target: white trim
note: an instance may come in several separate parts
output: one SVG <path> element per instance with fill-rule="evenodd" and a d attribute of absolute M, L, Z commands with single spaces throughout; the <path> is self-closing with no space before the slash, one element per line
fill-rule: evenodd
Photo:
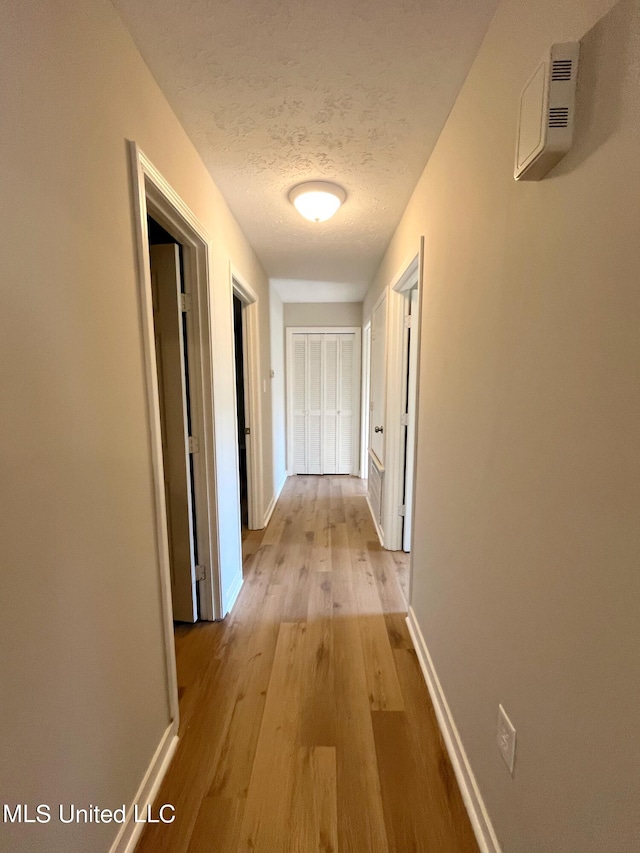
<path fill-rule="evenodd" d="M 230 261 L 230 276 L 233 289 L 244 304 L 247 305 L 256 303 L 259 300 L 257 295 L 250 285 L 234 266 Z"/>
<path fill-rule="evenodd" d="M 369 318 L 369 322 L 372 322 L 373 315 L 377 309 L 382 303 L 387 296 L 387 288 L 385 288 L 380 295 L 372 307 Z"/>
<path fill-rule="evenodd" d="M 425 238 L 421 235 L 420 242 L 418 266 L 418 309 L 417 314 L 418 320 L 417 339 L 416 343 L 418 349 L 416 367 L 416 390 L 413 457 L 414 464 L 413 473 L 413 498 L 411 511 L 411 548 L 409 564 L 408 604 L 412 602 L 412 596 L 414 572 L 414 550 L 413 545 L 416 527 L 416 496 L 417 472 L 420 389 L 420 373 L 422 338 L 422 322 L 424 298 L 424 254 Z"/>
<path fill-rule="evenodd" d="M 285 472 L 282 477 L 280 484 L 276 488 L 272 498 L 265 514 L 263 527 L 267 527 L 274 511 L 277 503 L 289 475 Z"/>
<path fill-rule="evenodd" d="M 203 581 L 199 582 L 201 620 L 211 620 L 221 617 L 221 595 L 219 569 L 218 514 L 214 441 L 212 375 L 212 347 L 210 319 L 208 252 L 211 241 L 201 223 L 144 154 L 132 140 L 129 144 L 134 192 L 134 217 L 137 241 L 137 260 L 154 488 L 157 538 L 171 713 L 177 720 L 178 708 L 170 572 L 160 425 L 147 223 L 148 212 L 175 236 L 182 245 L 186 284 L 191 286 L 191 310 L 187 314 L 192 423 L 194 432 L 199 439 L 199 452 L 193 455 L 195 506 L 199 562 L 210 567 Z"/>
<path fill-rule="evenodd" d="M 285 373 L 286 431 L 287 439 L 286 443 L 287 463 L 287 470 L 293 467 L 293 413 L 291 383 L 292 370 L 293 334 L 354 334 L 354 390 L 358 399 L 353 408 L 353 420 L 352 429 L 353 445 L 351 472 L 351 476 L 358 476 L 360 465 L 360 399 L 361 389 L 360 385 L 361 371 L 361 326 L 320 327 L 312 326 L 286 326 L 285 331 Z"/>
<path fill-rule="evenodd" d="M 243 574 L 241 571 L 236 577 L 234 584 L 228 591 L 226 600 L 224 602 L 224 616 L 226 616 L 232 609 L 243 585 L 244 579 Z"/>
<path fill-rule="evenodd" d="M 126 820 L 121 826 L 115 839 L 110 849 L 110 853 L 133 853 L 145 824 L 141 822 L 132 822 L 135 805 L 139 814 L 146 813 L 147 807 L 153 804 L 176 749 L 178 743 L 177 730 L 177 720 L 174 720 L 164 733 L 136 794 L 133 801 L 126 810 Z"/>
<path fill-rule="evenodd" d="M 247 451 L 248 529 L 261 529 L 263 514 L 263 472 L 262 417 L 260 391 L 260 352 L 258 310 L 258 297 L 249 284 L 230 263 L 230 283 L 232 294 L 237 296 L 243 304 L 243 347 L 245 394 L 245 419 L 251 431 L 246 444 Z M 233 299 L 231 299 L 232 320 L 233 324 Z"/>
<path fill-rule="evenodd" d="M 360 477 L 365 480 L 369 479 L 367 467 L 369 444 L 370 391 L 371 337 L 371 321 L 370 319 L 363 325 L 362 336 L 361 404 L 360 451 Z"/>
<path fill-rule="evenodd" d="M 501 853 L 501 848 L 492 825 L 454 720 L 418 622 L 413 608 L 409 607 L 408 615 L 406 620 L 422 672 L 429 691 L 439 725 L 481 853 Z"/>
<path fill-rule="evenodd" d="M 403 293 L 410 290 L 414 287 L 419 275 L 421 250 L 417 253 L 413 253 L 407 257 L 390 283 L 390 288 L 396 292 Z M 421 237 L 421 249 L 423 239 Z"/>
<path fill-rule="evenodd" d="M 334 334 L 345 333 L 361 333 L 361 326 L 331 326 L 327 327 L 313 326 L 286 326 L 285 331 L 287 334 L 292 333 Z"/>

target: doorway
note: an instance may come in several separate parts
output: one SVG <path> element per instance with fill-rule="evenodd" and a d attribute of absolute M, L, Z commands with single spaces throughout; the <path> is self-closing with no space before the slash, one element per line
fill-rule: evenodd
<path fill-rule="evenodd" d="M 361 381 L 362 393 L 361 416 L 361 438 L 360 461 L 360 476 L 363 480 L 367 480 L 368 476 L 369 425 L 370 409 L 370 383 L 371 379 L 370 372 L 371 346 L 371 322 L 369 321 L 363 328 L 362 357 L 362 377 Z"/>
<path fill-rule="evenodd" d="M 406 294 L 406 319 L 405 324 L 406 332 L 404 346 L 404 361 L 406 365 L 403 400 L 403 419 L 405 431 L 403 495 L 402 506 L 404 507 L 402 545 L 402 550 L 408 553 L 411 549 L 414 479 L 417 389 L 418 349 L 418 325 L 419 321 L 418 306 L 418 284 Z"/>
<path fill-rule="evenodd" d="M 247 530 L 263 529 L 264 525 L 262 474 L 262 430 L 260 390 L 266 394 L 266 384 L 263 378 L 260 389 L 260 344 L 258 325 L 258 296 L 233 266 L 230 271 L 234 355 L 235 363 L 235 382 L 239 492 L 241 528 L 242 537 Z"/>
<path fill-rule="evenodd" d="M 380 462 L 379 490 L 382 494 L 380 503 L 381 539 L 384 548 L 391 551 L 410 550 L 413 509 L 413 480 L 419 375 L 420 324 L 419 320 L 422 288 L 421 280 L 423 241 L 421 237 L 419 252 L 407 259 L 372 310 L 371 396 L 370 458 Z M 376 376 L 378 371 L 388 378 L 385 387 L 381 375 L 377 381 L 381 387 L 376 390 Z M 383 395 L 383 404 L 378 406 L 375 395 Z M 378 344 L 381 355 L 376 359 Z M 384 338 L 384 344 L 378 341 L 378 337 Z M 370 495 L 374 492 L 370 486 Z"/>
<path fill-rule="evenodd" d="M 245 352 L 244 339 L 243 304 L 239 297 L 234 292 L 233 303 L 235 370 L 236 404 L 238 444 L 240 516 L 242 533 L 243 537 L 249 526 L 248 492 L 247 441 L 250 435 L 250 427 L 247 423 L 246 388 L 245 377 Z"/>
<path fill-rule="evenodd" d="M 164 483 L 172 599 L 173 620 L 179 622 L 196 622 L 198 615 L 196 514 L 194 501 L 191 415 L 189 379 L 188 336 L 182 245 L 159 223 L 148 215 L 147 224 L 151 278 L 156 368 L 161 432 Z"/>
<path fill-rule="evenodd" d="M 210 242 L 198 220 L 134 142 L 130 144 L 137 251 L 140 316 L 146 384 L 154 496 L 158 570 L 162 603 L 170 706 L 177 713 L 173 633 L 174 621 L 216 620 L 222 617 L 223 592 L 220 573 L 217 474 L 214 454 L 212 349 L 208 262 Z M 181 608 L 175 586 L 178 574 L 182 575 L 185 611 Z M 173 518 L 175 508 L 183 517 L 179 533 Z M 180 499 L 174 498 L 173 489 L 180 482 Z M 181 570 L 175 558 L 176 548 L 181 551 Z M 160 327 L 160 307 L 168 309 Z"/>

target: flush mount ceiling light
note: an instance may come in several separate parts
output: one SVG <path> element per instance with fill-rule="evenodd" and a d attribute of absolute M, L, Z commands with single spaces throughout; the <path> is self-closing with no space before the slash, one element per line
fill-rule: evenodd
<path fill-rule="evenodd" d="M 289 194 L 289 198 L 300 214 L 307 219 L 314 222 L 326 221 L 334 215 L 346 198 L 346 193 L 343 188 L 333 183 L 322 181 L 313 181 L 300 184 L 292 188 Z"/>

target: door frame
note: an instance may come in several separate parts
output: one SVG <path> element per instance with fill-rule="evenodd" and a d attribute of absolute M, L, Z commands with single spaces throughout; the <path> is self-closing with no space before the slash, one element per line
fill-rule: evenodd
<path fill-rule="evenodd" d="M 410 325 L 405 328 L 405 339 L 403 343 L 403 396 L 402 411 L 407 414 L 406 437 L 404 449 L 402 475 L 405 512 L 402 527 L 402 551 L 411 552 L 413 539 L 412 512 L 414 501 L 415 486 L 414 477 L 416 412 L 418 392 L 417 377 L 419 350 L 418 351 L 419 319 L 418 307 L 420 295 L 418 283 L 416 286 L 405 292 L 406 300 L 405 309 L 411 309 L 414 302 L 413 297 L 415 293 L 415 311 L 404 315 L 410 317 Z M 410 511 L 405 511 L 409 505 Z"/>
<path fill-rule="evenodd" d="M 262 529 L 265 525 L 263 505 L 263 469 L 262 424 L 260 398 L 260 349 L 258 315 L 258 297 L 249 284 L 230 263 L 231 311 L 231 322 L 233 328 L 233 295 L 237 296 L 242 303 L 243 361 L 245 407 L 245 420 L 251 431 L 246 445 L 247 461 L 248 528 L 252 530 Z M 238 477 L 238 493 L 240 495 L 238 439 L 236 418 L 236 446 Z M 234 383 L 234 402 L 237 406 L 236 392 Z"/>
<path fill-rule="evenodd" d="M 361 327 L 357 326 L 320 327 L 314 326 L 289 326 L 285 328 L 286 338 L 286 345 L 285 360 L 286 366 L 285 387 L 287 443 L 287 470 L 290 477 L 292 475 L 293 461 L 293 414 L 291 381 L 292 373 L 293 347 L 293 335 L 301 333 L 310 334 L 355 334 L 354 347 L 354 377 L 357 381 L 357 388 L 358 400 L 353 409 L 353 423 L 352 427 L 353 445 L 352 467 L 351 476 L 357 476 L 360 465 L 360 401 L 361 389 L 360 385 L 361 369 Z"/>
<path fill-rule="evenodd" d="M 138 291 L 141 323 L 155 510 L 155 524 L 170 709 L 173 721 L 178 719 L 178 700 L 170 573 L 156 361 L 147 222 L 148 214 L 158 221 L 182 246 L 187 325 L 192 431 L 197 439 L 198 451 L 193 454 L 194 503 L 199 564 L 204 567 L 204 579 L 198 581 L 200 619 L 209 621 L 221 618 L 221 601 L 218 509 L 213 415 L 212 362 L 209 255 L 211 241 L 204 228 L 188 207 L 133 140 L 129 144 L 133 194 L 133 215 L 136 233 Z"/>
<path fill-rule="evenodd" d="M 370 319 L 363 325 L 362 336 L 362 367 L 361 390 L 361 417 L 360 440 L 360 479 L 368 480 L 369 425 L 370 413 L 370 394 L 371 378 L 370 374 L 371 354 L 371 321 Z"/>
<path fill-rule="evenodd" d="M 403 530 L 402 518 L 400 514 L 404 493 L 405 445 L 402 420 L 405 392 L 404 383 L 406 379 L 407 340 L 404 323 L 407 296 L 414 287 L 418 286 L 418 317 L 421 318 L 422 298 L 422 277 L 424 240 L 421 236 L 418 251 L 413 253 L 405 260 L 388 286 L 387 347 L 387 374 L 386 425 L 387 432 L 383 505 L 384 547 L 389 550 L 402 550 Z M 418 322 L 415 340 L 418 361 L 417 374 L 418 389 L 416 395 L 419 400 L 420 322 Z M 414 483 L 415 475 L 416 446 L 414 442 Z M 415 529 L 414 518 L 412 514 L 412 536 Z M 410 511 L 414 511 L 415 499 Z M 417 408 L 416 404 L 416 428 L 417 424 Z"/>

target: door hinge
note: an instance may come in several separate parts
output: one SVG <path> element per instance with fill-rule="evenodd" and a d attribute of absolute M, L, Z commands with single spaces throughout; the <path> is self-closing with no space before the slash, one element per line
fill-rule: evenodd
<path fill-rule="evenodd" d="M 249 435 L 251 434 L 251 430 L 250 427 L 245 427 L 244 432 L 245 435 Z"/>
<path fill-rule="evenodd" d="M 404 328 L 409 329 L 412 327 L 412 315 L 405 315 L 404 318 Z"/>
<path fill-rule="evenodd" d="M 398 515 L 402 517 L 406 517 L 406 505 L 403 504 L 398 507 Z"/>
<path fill-rule="evenodd" d="M 401 415 L 401 425 L 404 426 L 408 426 L 409 424 L 409 413 L 405 413 Z"/>
<path fill-rule="evenodd" d="M 188 452 L 191 454 L 199 452 L 199 441 L 197 437 L 193 436 L 188 436 Z"/>
<path fill-rule="evenodd" d="M 180 311 L 185 312 L 191 309 L 191 294 L 180 292 Z"/>
<path fill-rule="evenodd" d="M 196 581 L 204 581 L 206 578 L 206 567 L 203 565 L 198 565 L 195 567 Z"/>

